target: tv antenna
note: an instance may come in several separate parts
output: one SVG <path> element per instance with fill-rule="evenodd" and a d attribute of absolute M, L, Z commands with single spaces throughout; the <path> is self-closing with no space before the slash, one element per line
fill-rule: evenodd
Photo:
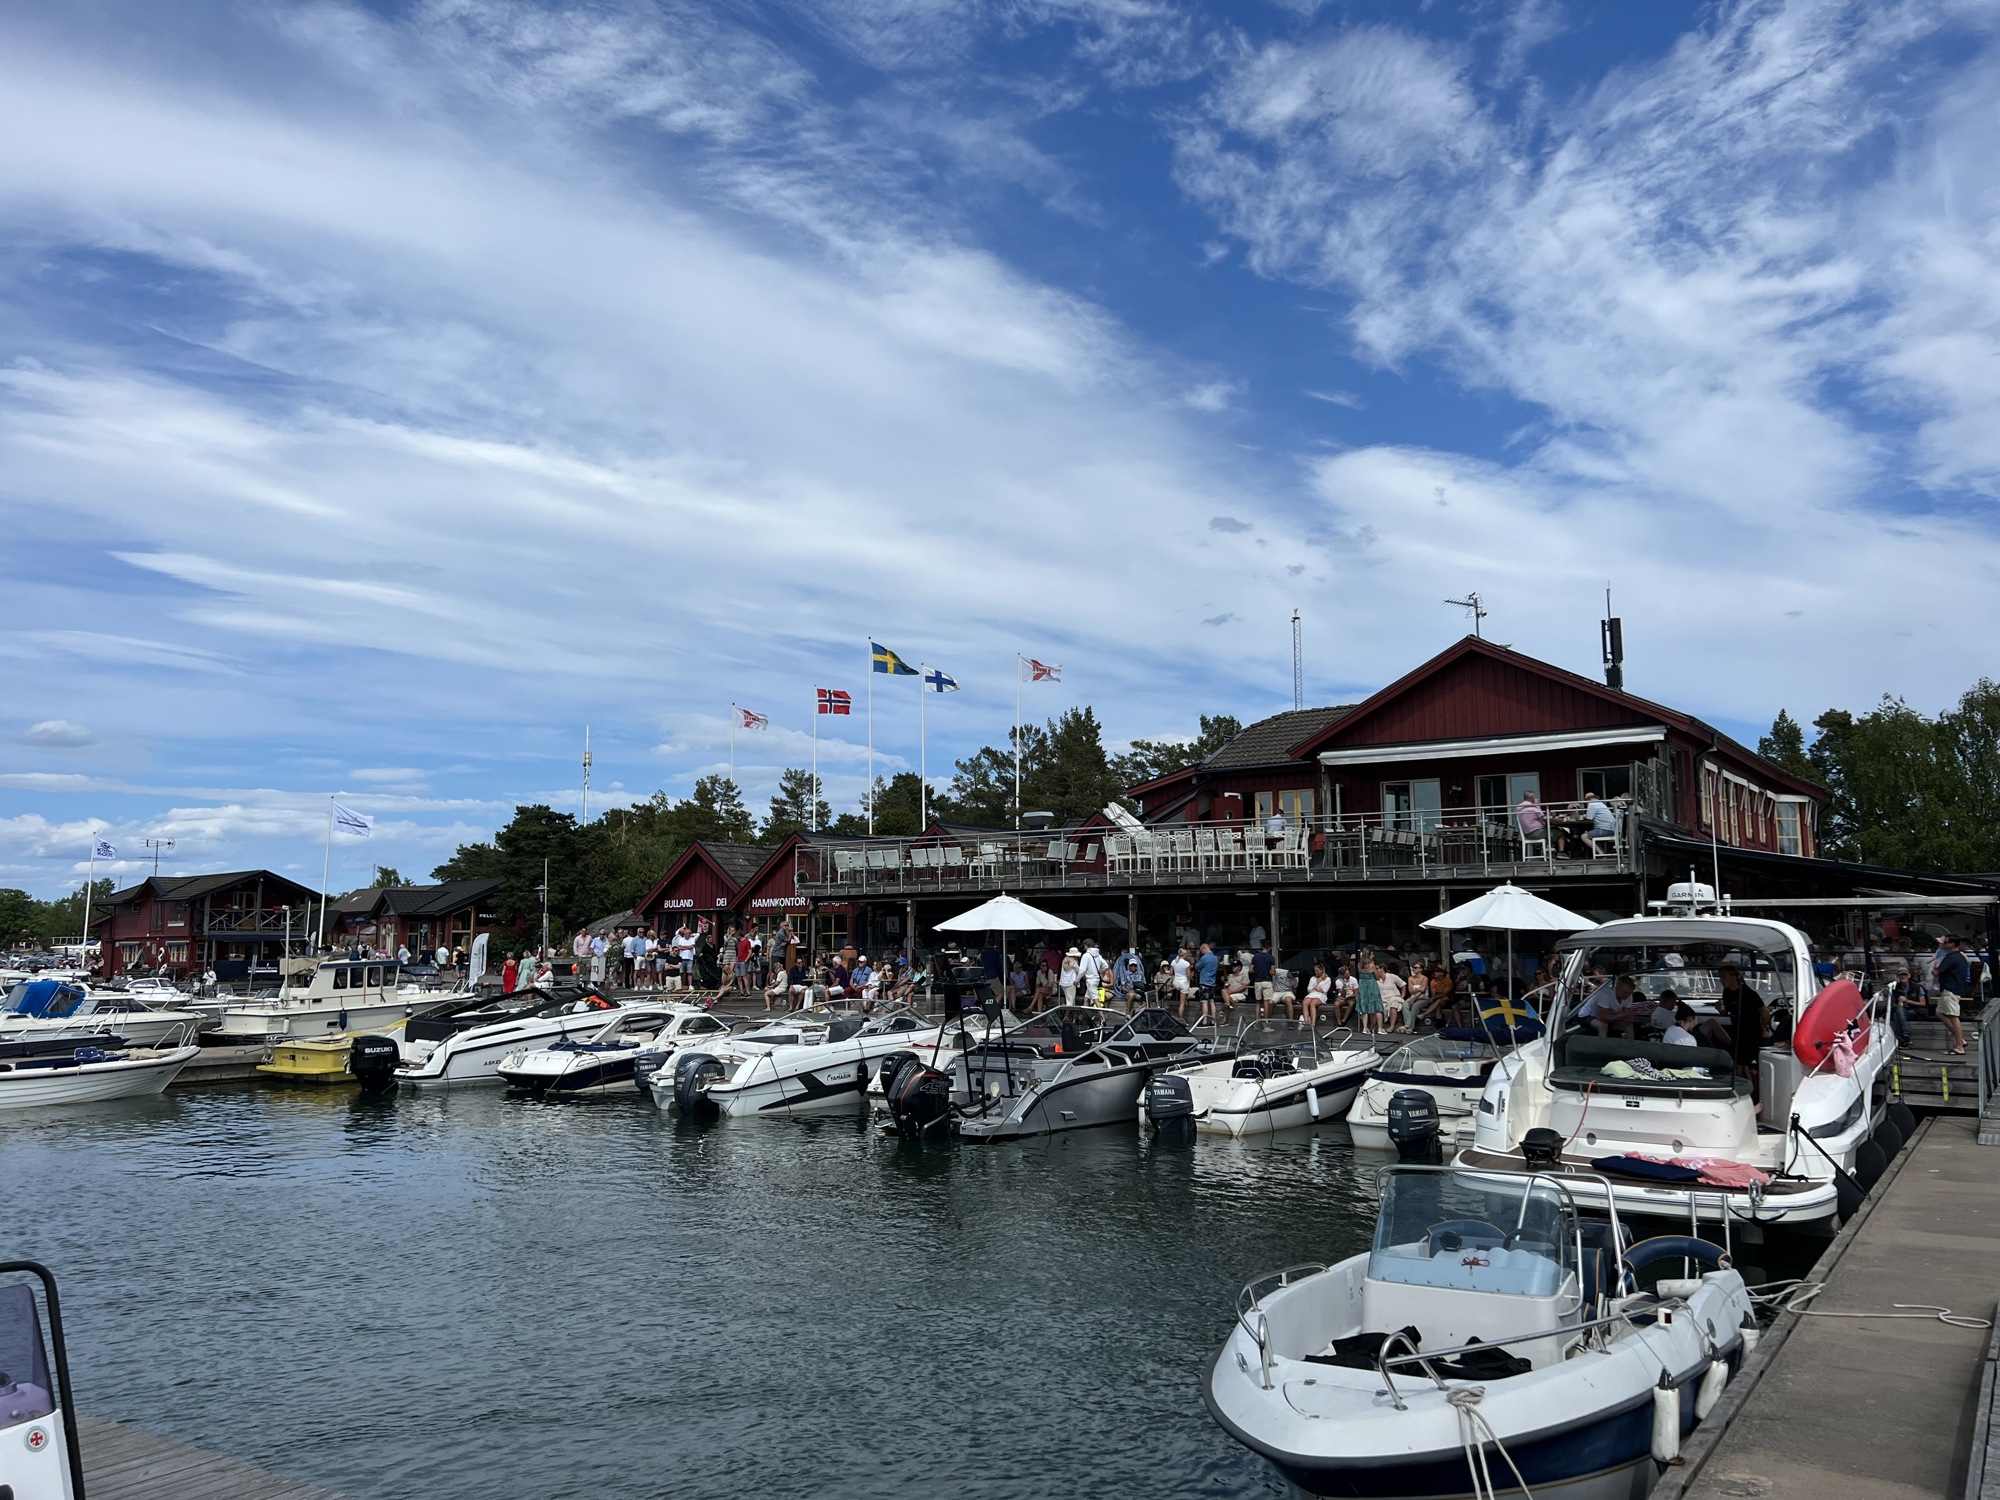
<path fill-rule="evenodd" d="M 1302 628 L 1300 611 L 1295 607 L 1292 616 L 1293 690 L 1295 711 L 1303 708 L 1302 649 Z"/>
<path fill-rule="evenodd" d="M 175 847 L 175 841 L 171 839 L 148 839 L 142 840 L 142 845 L 151 851 L 153 863 L 153 876 L 157 879 L 161 852 L 170 851 Z"/>
<path fill-rule="evenodd" d="M 1482 622 L 1489 612 L 1484 606 L 1481 596 L 1477 591 L 1472 591 L 1463 599 L 1449 599 L 1442 601 L 1449 605 L 1464 608 L 1470 612 L 1474 623 L 1475 637 L 1483 637 Z"/>

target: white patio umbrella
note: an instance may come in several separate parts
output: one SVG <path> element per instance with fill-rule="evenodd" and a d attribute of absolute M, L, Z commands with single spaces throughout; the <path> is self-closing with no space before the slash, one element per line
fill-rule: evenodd
<path fill-rule="evenodd" d="M 957 932 L 1066 931 L 1075 928 L 1071 922 L 1033 907 L 1004 893 L 968 911 L 935 924 L 937 930 Z"/>
<path fill-rule="evenodd" d="M 1450 932 L 1464 930 L 1504 931 L 1507 935 L 1507 971 L 1510 987 L 1512 982 L 1513 933 L 1521 931 L 1577 932 L 1600 925 L 1508 882 L 1466 903 L 1421 922 L 1423 928 Z"/>

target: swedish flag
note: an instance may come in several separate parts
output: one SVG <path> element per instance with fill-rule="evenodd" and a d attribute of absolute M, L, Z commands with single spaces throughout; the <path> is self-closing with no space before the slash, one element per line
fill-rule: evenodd
<path fill-rule="evenodd" d="M 1482 997 L 1478 1007 L 1479 1020 L 1483 1023 L 1498 1022 L 1510 1027 L 1539 1022 L 1540 1018 L 1534 1006 L 1523 1000 L 1517 1000 L 1503 994 L 1497 994 L 1489 997 Z"/>
<path fill-rule="evenodd" d="M 874 672 L 892 675 L 918 675 L 917 670 L 906 663 L 890 649 L 876 642 L 871 641 L 872 668 Z"/>

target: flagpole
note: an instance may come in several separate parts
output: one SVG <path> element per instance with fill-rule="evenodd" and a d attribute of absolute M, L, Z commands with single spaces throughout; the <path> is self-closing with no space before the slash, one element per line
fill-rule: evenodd
<path fill-rule="evenodd" d="M 818 795 L 817 760 L 817 720 L 820 715 L 819 708 L 819 690 L 815 686 L 812 710 L 812 760 L 811 783 L 809 799 L 809 830 L 817 832 L 816 816 Z"/>
<path fill-rule="evenodd" d="M 874 644 L 871 639 L 870 646 L 868 701 L 867 820 L 868 835 L 872 837 L 874 833 L 875 806 L 873 768 L 872 707 L 872 678 L 874 674 Z"/>
<path fill-rule="evenodd" d="M 1014 827 L 1018 831 L 1021 825 L 1022 765 L 1021 749 L 1022 733 L 1022 658 L 1017 651 L 1017 711 L 1015 741 L 1016 789 Z"/>
<path fill-rule="evenodd" d="M 736 724 L 738 716 L 737 707 L 732 700 L 730 722 L 730 784 L 733 789 L 735 785 L 735 764 L 734 741 Z"/>
<path fill-rule="evenodd" d="M 325 845 L 321 899 L 315 948 L 316 953 L 324 948 L 324 930 L 330 871 L 330 859 L 331 837 L 333 826 L 333 812 L 332 799 L 330 796 Z"/>
<path fill-rule="evenodd" d="M 926 714 L 925 695 L 928 690 L 926 663 L 919 663 L 920 749 L 920 802 L 919 835 L 927 828 L 927 744 L 925 724 Z"/>
<path fill-rule="evenodd" d="M 88 973 L 88 934 L 90 922 L 92 897 L 94 892 L 94 864 L 97 841 L 93 828 L 91 834 L 91 849 L 86 888 L 86 900 L 83 925 L 81 962 Z"/>

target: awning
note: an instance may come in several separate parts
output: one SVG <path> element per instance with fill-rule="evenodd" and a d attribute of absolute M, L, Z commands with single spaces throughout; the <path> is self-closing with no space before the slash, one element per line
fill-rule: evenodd
<path fill-rule="evenodd" d="M 1657 743 L 1665 739 L 1665 726 L 1652 725 L 1515 736 L 1502 736 L 1377 745 L 1360 745 L 1322 751 L 1317 758 L 1325 767 L 1486 757 L 1501 754 Z"/>
<path fill-rule="evenodd" d="M 1696 943 L 1733 948 L 1741 948 L 1773 955 L 1789 955 L 1792 951 L 1791 939 L 1775 926 L 1720 918 L 1646 919 L 1643 923 L 1615 924 L 1562 939 L 1555 946 L 1562 951 L 1600 947 L 1664 947 Z"/>

